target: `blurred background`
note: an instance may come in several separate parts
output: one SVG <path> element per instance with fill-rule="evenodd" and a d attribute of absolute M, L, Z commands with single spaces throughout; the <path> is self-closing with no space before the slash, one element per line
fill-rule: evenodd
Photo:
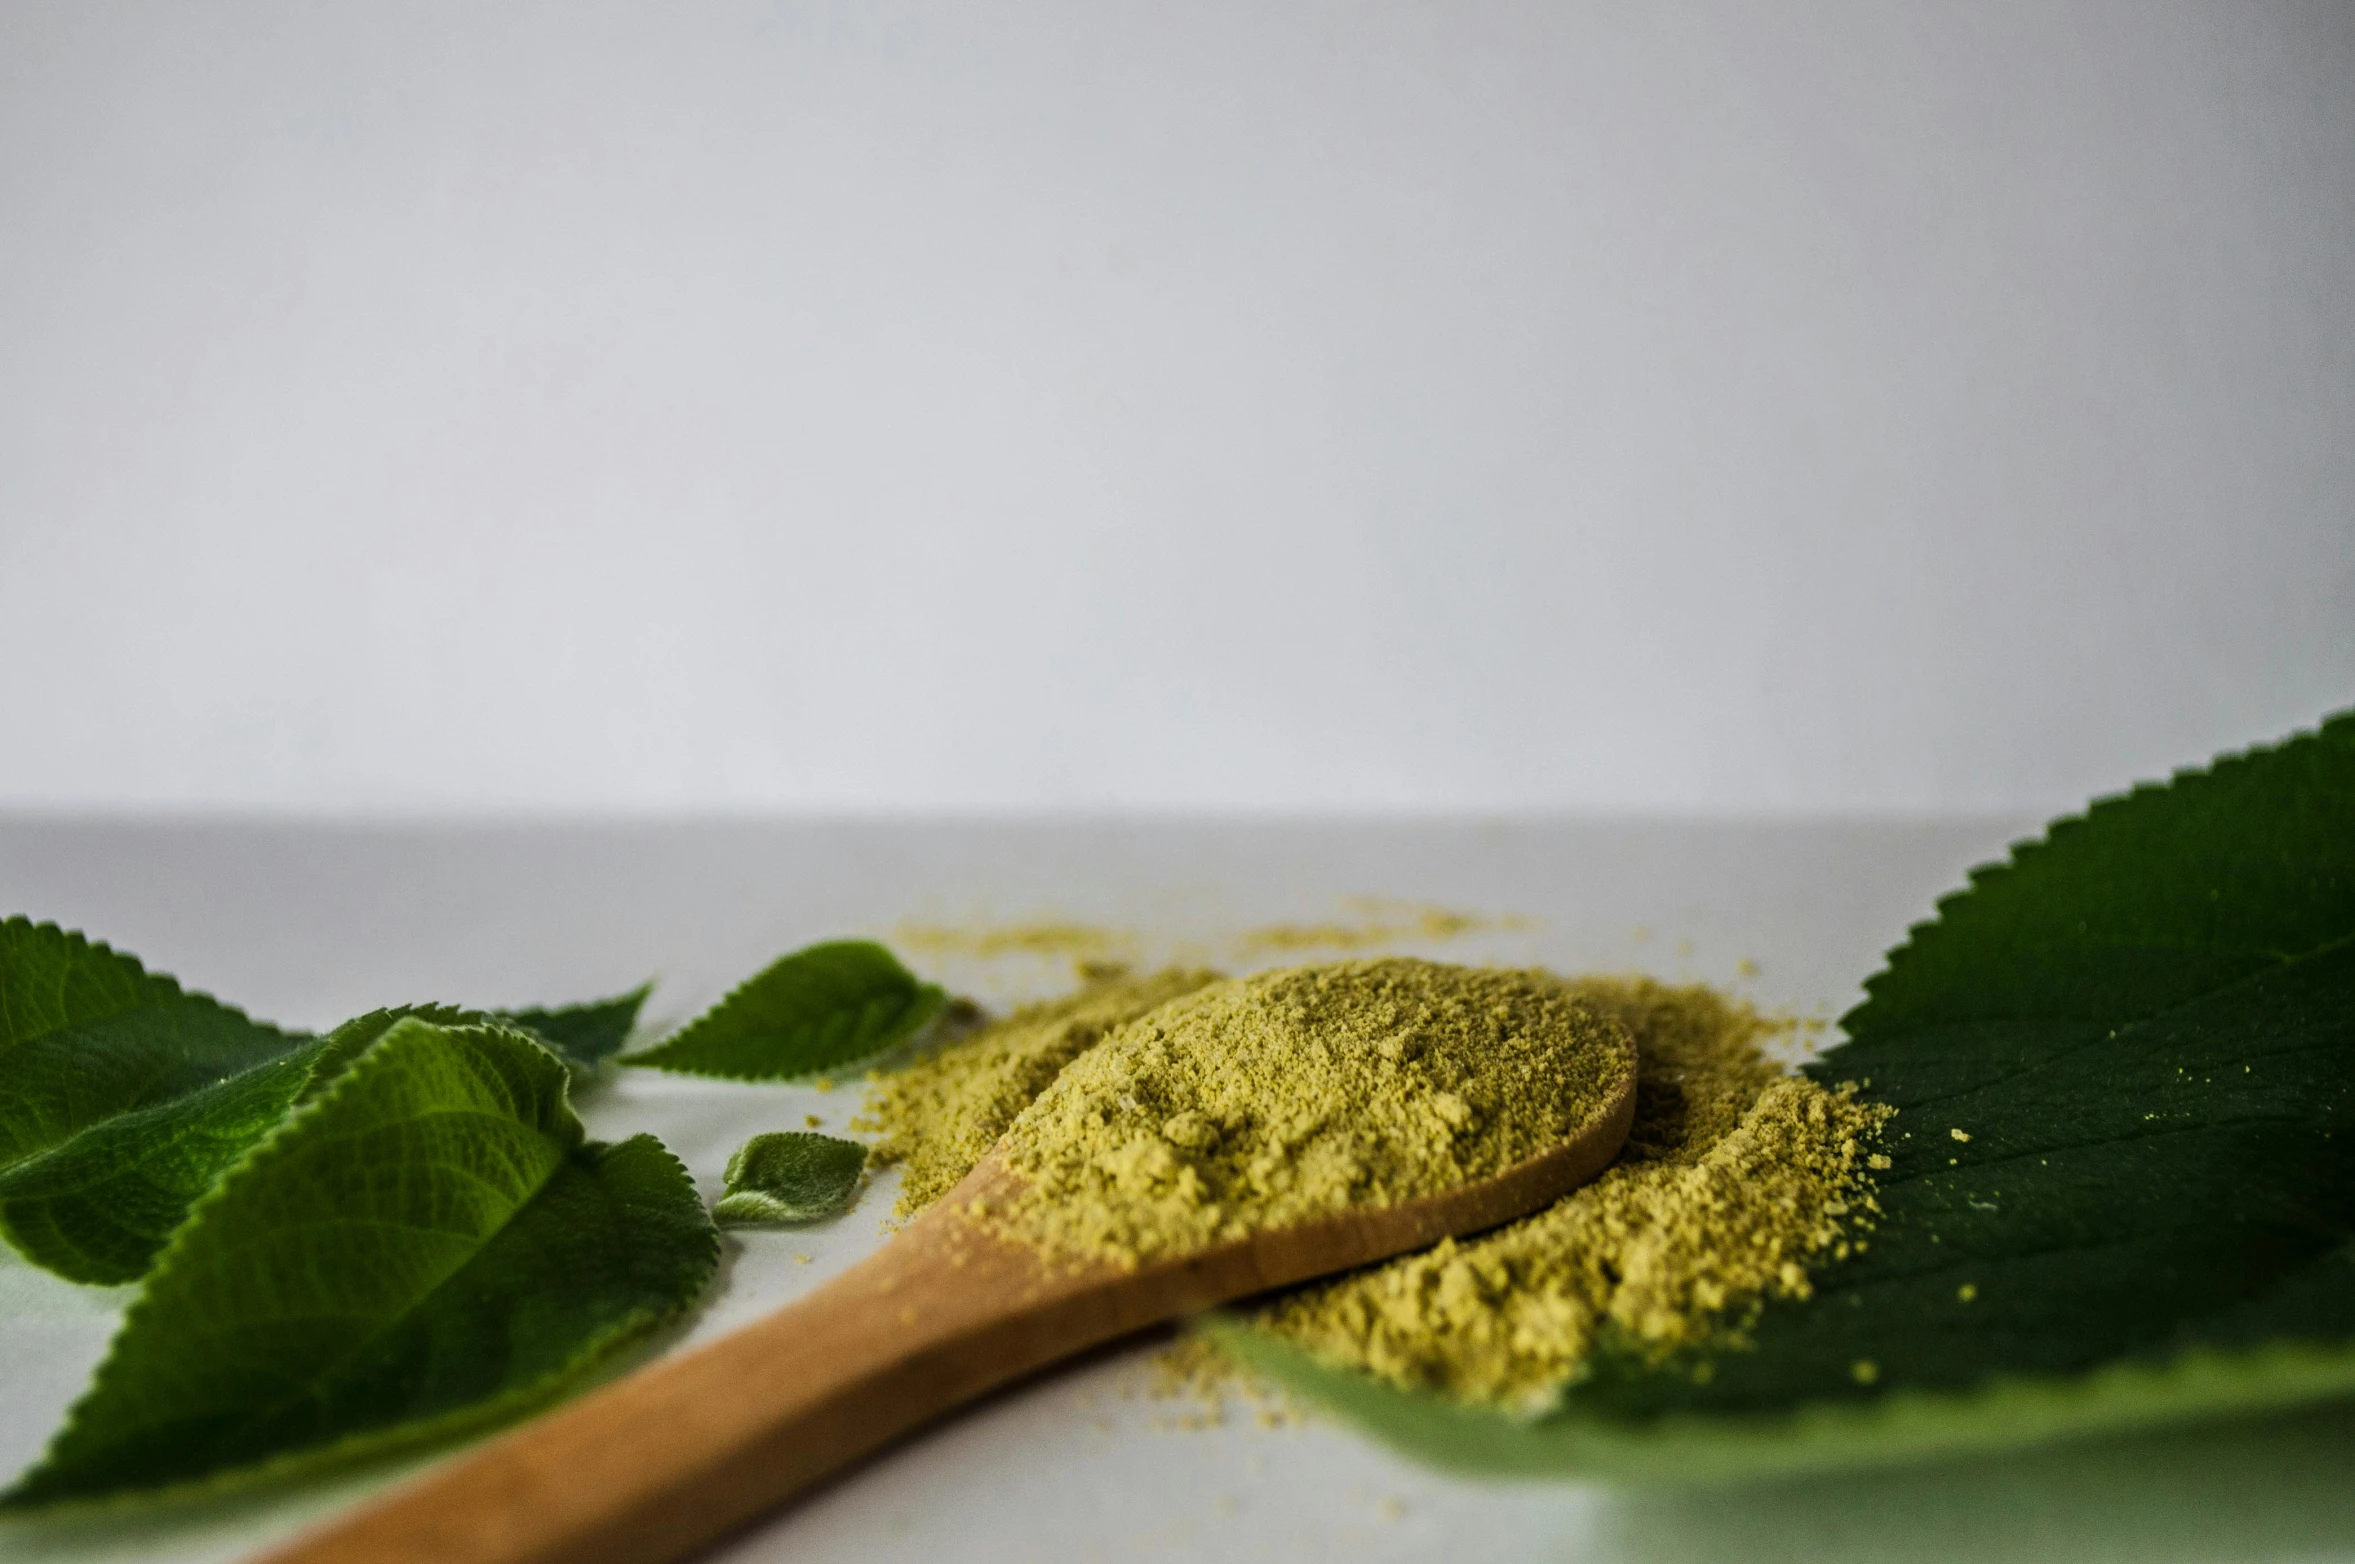
<path fill-rule="evenodd" d="M 2355 18 L 2346 3 L 1186 4 L 148 4 L 5 0 L 0 48 L 0 805 L 24 810 L 448 814 L 1177 809 L 1812 813 L 2040 810 L 2309 722 L 2355 695 Z"/>

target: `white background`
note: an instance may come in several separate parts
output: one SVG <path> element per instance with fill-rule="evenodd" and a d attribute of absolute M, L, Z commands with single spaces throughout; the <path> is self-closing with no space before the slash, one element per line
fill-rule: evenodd
<path fill-rule="evenodd" d="M 0 3 L 0 806 L 355 811 L 1128 808 L 1911 810 L 2046 807 L 2309 721 L 2355 694 L 2355 11 L 2345 4 L 1108 5 L 105 4 Z"/>

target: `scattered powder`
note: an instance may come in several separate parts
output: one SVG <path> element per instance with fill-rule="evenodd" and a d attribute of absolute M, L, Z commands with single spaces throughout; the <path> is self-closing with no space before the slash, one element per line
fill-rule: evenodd
<path fill-rule="evenodd" d="M 1392 958 L 1292 968 L 1216 983 L 1121 1026 L 1073 1060 L 1007 1128 L 998 1153 L 1026 1186 L 1006 1207 L 973 1214 L 1048 1252 L 1124 1265 L 1366 1206 L 1392 1205 L 1478 1180 L 1575 1137 L 1592 1123 L 1634 1066 L 1628 1027 L 1549 974 Z"/>
<path fill-rule="evenodd" d="M 1535 1411 L 1549 1404 L 1600 1340 L 1655 1356 L 1737 1340 L 1743 1318 L 1765 1296 L 1807 1297 L 1806 1263 L 1821 1255 L 1846 1256 L 1864 1213 L 1875 1210 L 1866 1180 L 1866 1144 L 1892 1111 L 1781 1073 L 1759 1046 L 1788 1025 L 1702 987 L 1669 987 L 1646 979 L 1583 979 L 1575 990 L 1627 1023 L 1639 1045 L 1637 1121 L 1625 1152 L 1601 1177 L 1544 1211 L 1481 1238 L 1452 1242 L 1289 1295 L 1259 1310 L 1255 1321 L 1332 1363 L 1461 1400 Z"/>
<path fill-rule="evenodd" d="M 1272 925 L 1247 931 L 1232 941 L 1237 953 L 1247 958 L 1320 949 L 1367 950 L 1408 941 L 1439 942 L 1492 929 L 1524 927 L 1523 919 L 1509 918 L 1494 920 L 1443 908 L 1365 898 L 1353 903 L 1364 915 L 1359 921 Z"/>
<path fill-rule="evenodd" d="M 1327 1361 L 1463 1400 L 1527 1410 L 1546 1406 L 1604 1336 L 1657 1353 L 1737 1338 L 1746 1313 L 1767 1295 L 1806 1296 L 1808 1262 L 1848 1251 L 1874 1209 L 1867 1169 L 1886 1168 L 1887 1157 L 1862 1150 L 1891 1111 L 1788 1075 L 1765 1051 L 1794 1031 L 1821 1032 L 1823 1021 L 1775 1018 L 1705 987 L 1610 976 L 1565 980 L 1565 991 L 1625 1024 L 1638 1044 L 1636 1121 L 1622 1157 L 1596 1181 L 1524 1221 L 1292 1293 L 1258 1310 L 1255 1323 L 1301 1342 Z M 1073 997 L 1017 1012 L 882 1080 L 856 1127 L 880 1133 L 875 1160 L 907 1163 L 899 1214 L 911 1215 L 954 1185 L 1058 1072 L 1120 1026 L 1213 980 L 1206 972 L 1170 972 L 1144 978 L 1102 974 Z M 1155 1370 L 1163 1392 L 1223 1397 L 1231 1369 L 1208 1341 L 1187 1336 L 1173 1345 Z"/>
<path fill-rule="evenodd" d="M 1519 916 L 1488 917 L 1421 903 L 1359 896 L 1344 902 L 1351 916 L 1327 921 L 1276 924 L 1250 929 L 1222 943 L 1246 965 L 1256 965 L 1262 959 L 1322 950 L 1368 952 L 1408 943 L 1436 943 L 1480 933 L 1525 930 L 1530 922 Z M 895 932 L 897 944 L 911 950 L 988 960 L 1010 957 L 1063 957 L 1080 964 L 1136 959 L 1142 942 L 1136 934 L 1073 921 L 1044 919 L 1025 923 L 960 925 L 916 921 L 900 923 Z M 1164 955 L 1206 947 L 1161 947 Z"/>
<path fill-rule="evenodd" d="M 1178 969 L 1137 977 L 1116 968 L 1098 968 L 1077 994 L 1022 1008 L 880 1077 L 850 1128 L 873 1135 L 870 1164 L 904 1166 L 896 1216 L 911 1217 L 960 1181 L 1013 1121 L 1069 1063 L 1118 1026 L 1217 980 L 1215 972 Z"/>
<path fill-rule="evenodd" d="M 1184 1331 L 1146 1357 L 1143 1383 L 1144 1392 L 1159 1401 L 1182 1401 L 1200 1407 L 1217 1409 L 1223 1415 L 1235 1408 L 1238 1395 L 1258 1428 L 1273 1430 L 1301 1426 L 1312 1420 L 1312 1408 L 1274 1382 L 1243 1370 L 1208 1337 Z"/>
<path fill-rule="evenodd" d="M 1129 942 L 1111 931 L 1074 922 L 1042 921 L 1020 924 L 965 927 L 905 922 L 896 929 L 897 942 L 908 949 L 992 959 L 1008 955 L 1055 956 L 1084 959 L 1099 957 Z"/>

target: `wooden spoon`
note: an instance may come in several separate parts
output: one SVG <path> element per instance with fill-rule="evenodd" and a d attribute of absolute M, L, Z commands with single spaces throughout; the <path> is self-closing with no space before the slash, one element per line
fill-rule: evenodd
<path fill-rule="evenodd" d="M 1052 1261 L 979 1225 L 966 1213 L 974 1200 L 1000 1204 L 1021 1185 L 993 1156 L 874 1255 L 759 1323 L 697 1350 L 657 1361 L 434 1470 L 382 1502 L 332 1524 L 273 1556 L 271 1564 L 654 1564 L 703 1549 L 817 1480 L 987 1391 L 1111 1339 L 1237 1298 L 1349 1269 L 1526 1215 L 1592 1178 L 1619 1152 L 1634 1116 L 1633 1067 L 1608 1103 L 1579 1137 L 1474 1184 L 1392 1206 L 1354 1210 L 1130 1269 Z"/>

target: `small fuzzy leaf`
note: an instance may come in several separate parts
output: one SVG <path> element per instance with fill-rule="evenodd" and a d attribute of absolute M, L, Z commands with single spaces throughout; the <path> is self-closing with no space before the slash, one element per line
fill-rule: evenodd
<path fill-rule="evenodd" d="M 917 980 L 885 947 L 866 940 L 816 944 L 779 959 L 658 1046 L 623 1058 L 624 1063 L 683 1073 L 747 1080 L 790 1080 L 860 1064 L 911 1036 L 940 1012 L 947 1001 L 941 988 Z"/>
<path fill-rule="evenodd" d="M 725 1188 L 713 1211 L 721 1225 L 813 1222 L 834 1216 L 849 1208 L 859 1188 L 867 1161 L 867 1149 L 861 1144 L 821 1134 L 795 1131 L 767 1133 L 753 1137 L 732 1156 L 725 1171 Z"/>
<path fill-rule="evenodd" d="M 446 1026 L 412 1016 L 398 1018 L 218 1182 L 169 1241 L 90 1386 L 41 1461 L 4 1498 L 15 1507 L 198 1484 L 218 1486 L 415 1444 L 514 1415 L 554 1394 L 594 1362 L 688 1306 L 711 1280 L 717 1238 L 684 1170 L 651 1136 L 612 1145 L 587 1144 L 567 1100 L 567 1067 L 538 1040 L 496 1025 Z"/>

